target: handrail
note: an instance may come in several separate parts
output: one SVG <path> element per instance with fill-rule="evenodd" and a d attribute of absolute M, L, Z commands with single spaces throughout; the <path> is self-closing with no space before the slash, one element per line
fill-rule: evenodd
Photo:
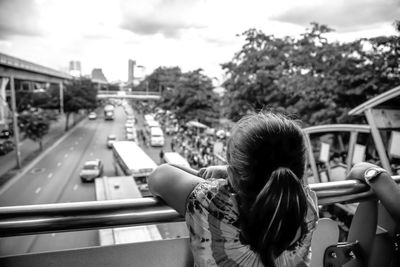
<path fill-rule="evenodd" d="M 165 222 L 183 221 L 183 219 L 177 212 L 166 205 L 161 200 L 154 198 L 141 198 L 135 199 L 65 203 L 18 206 L 0 207 L 0 237 L 27 235 L 60 232 L 94 229 L 99 228 L 110 228 L 118 226 L 128 226 L 150 224 L 155 224 Z M 318 205 L 324 205 L 338 203 L 349 203 L 363 201 L 373 198 L 374 195 L 367 185 L 355 180 L 349 180 L 345 181 L 311 184 L 310 188 L 315 191 L 318 198 Z M 396 183 L 400 184 L 400 176 L 392 176 Z"/>

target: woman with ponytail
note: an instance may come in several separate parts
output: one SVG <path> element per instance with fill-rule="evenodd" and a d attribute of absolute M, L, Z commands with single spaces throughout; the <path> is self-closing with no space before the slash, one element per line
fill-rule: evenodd
<path fill-rule="evenodd" d="M 303 180 L 305 168 L 305 147 L 302 131 L 296 122 L 281 115 L 265 112 L 244 117 L 234 127 L 227 145 L 227 166 L 211 166 L 200 170 L 197 176 L 170 165 L 161 165 L 149 176 L 148 181 L 151 192 L 159 197 L 185 217 L 189 231 L 191 248 L 196 266 L 308 266 L 311 255 L 311 238 L 318 219 L 316 197 Z"/>

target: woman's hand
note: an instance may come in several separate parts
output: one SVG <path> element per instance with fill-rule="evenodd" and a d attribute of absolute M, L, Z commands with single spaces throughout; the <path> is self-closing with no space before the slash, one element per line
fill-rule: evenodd
<path fill-rule="evenodd" d="M 364 176 L 366 170 L 372 167 L 379 167 L 379 166 L 366 162 L 362 162 L 355 164 L 350 171 L 346 178 L 346 180 L 358 180 L 364 183 L 366 183 Z"/>
<path fill-rule="evenodd" d="M 210 166 L 205 168 L 201 168 L 198 172 L 198 176 L 202 177 L 203 179 L 216 178 L 224 178 L 224 179 L 228 177 L 228 173 L 227 170 L 228 166 L 226 165 L 222 165 L 218 166 Z"/>

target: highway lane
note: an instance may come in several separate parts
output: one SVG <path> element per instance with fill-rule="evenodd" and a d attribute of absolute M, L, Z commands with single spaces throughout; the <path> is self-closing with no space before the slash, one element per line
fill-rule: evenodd
<path fill-rule="evenodd" d="M 97 158 L 104 160 L 105 168 L 105 175 L 114 175 L 111 151 L 106 148 L 106 138 L 108 134 L 115 133 L 122 139 L 124 134 L 125 115 L 122 108 L 116 108 L 116 121 L 104 121 L 100 113 L 97 120 L 90 121 L 86 120 L 72 130 L 68 137 L 40 160 L 19 180 L 0 196 L 0 202 L 2 206 L 51 203 L 84 201 L 95 200 L 95 189 L 93 183 L 80 183 L 79 172 L 85 161 L 90 159 Z M 6 238 L 0 239 L 0 255 L 27 253 L 33 251 L 40 251 L 96 245 L 98 244 L 97 231 L 84 231 L 86 232 L 54 234 Z"/>
<path fill-rule="evenodd" d="M 95 200 L 95 189 L 93 183 L 81 183 L 79 176 L 79 172 L 86 160 L 98 158 L 104 162 L 104 176 L 115 176 L 112 160 L 112 151 L 106 147 L 106 137 L 110 134 L 116 134 L 119 140 L 125 140 L 125 126 L 126 116 L 122 107 L 116 107 L 115 121 L 104 121 L 100 112 L 97 120 L 86 120 L 72 130 L 70 135 L 39 161 L 18 181 L 0 196 L 0 205 L 18 205 L 88 201 Z M 0 255 L 21 254 L 25 253 L 94 246 L 99 244 L 97 230 L 76 232 L 56 233 L 42 235 L 4 238 L 0 239 Z M 143 147 L 146 152 L 155 162 L 159 164 L 159 152 L 161 148 Z M 142 117 L 138 116 L 139 122 L 137 126 L 143 128 Z"/>
<path fill-rule="evenodd" d="M 95 121 L 90 121 L 87 123 L 96 123 L 97 130 L 95 135 L 88 142 L 87 148 L 81 157 L 79 168 L 75 169 L 58 202 L 62 203 L 66 202 L 87 201 L 95 200 L 95 196 L 94 183 L 81 183 L 79 176 L 79 172 L 85 161 L 97 158 L 102 160 L 105 168 L 104 175 L 109 176 L 114 176 L 114 170 L 112 162 L 112 151 L 106 147 L 106 137 L 111 134 L 116 134 L 119 139 L 123 139 L 125 118 L 122 108 L 116 108 L 115 121 L 105 121 L 101 118 Z M 29 250 L 31 252 L 47 251 L 83 247 L 97 246 L 99 243 L 97 230 L 86 231 L 62 233 L 55 233 L 38 236 Z"/>

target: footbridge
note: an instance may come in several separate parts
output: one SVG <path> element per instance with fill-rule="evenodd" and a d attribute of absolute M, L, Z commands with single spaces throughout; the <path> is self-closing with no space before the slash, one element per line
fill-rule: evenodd
<path fill-rule="evenodd" d="M 125 91 L 111 91 L 99 90 L 97 96 L 98 99 L 126 99 L 147 100 L 159 100 L 160 98 L 160 94 L 159 92 L 147 91 L 133 91 L 129 92 Z"/>

